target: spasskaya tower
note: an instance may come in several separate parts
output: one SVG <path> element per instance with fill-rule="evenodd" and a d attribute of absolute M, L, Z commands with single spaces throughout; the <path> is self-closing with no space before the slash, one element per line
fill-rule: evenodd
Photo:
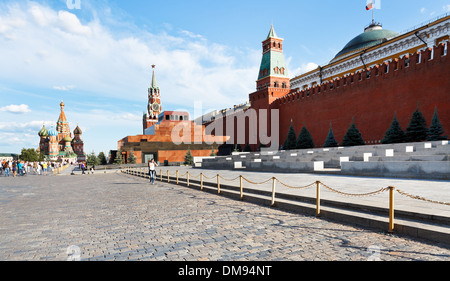
<path fill-rule="evenodd" d="M 148 128 L 152 126 L 156 123 L 158 122 L 158 117 L 162 110 L 160 92 L 160 90 L 157 84 L 155 76 L 155 65 L 152 65 L 153 71 L 152 80 L 150 88 L 148 90 L 148 101 L 147 112 L 143 117 L 143 133 Z"/>

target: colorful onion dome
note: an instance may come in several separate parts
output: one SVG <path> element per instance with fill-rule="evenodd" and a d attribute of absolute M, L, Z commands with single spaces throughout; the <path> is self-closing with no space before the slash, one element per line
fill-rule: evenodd
<path fill-rule="evenodd" d="M 77 126 L 75 129 L 73 133 L 75 134 L 73 135 L 81 135 L 82 134 L 82 130 L 80 129 L 78 125 Z"/>
<path fill-rule="evenodd" d="M 54 126 L 52 126 L 48 133 L 48 136 L 57 136 L 57 132 L 56 131 L 53 127 Z"/>
<path fill-rule="evenodd" d="M 65 136 L 67 137 L 64 137 L 63 141 L 66 142 L 71 142 L 72 140 L 73 139 L 69 136 Z"/>
<path fill-rule="evenodd" d="M 38 135 L 41 137 L 47 137 L 48 135 L 48 131 L 45 126 L 44 124 L 42 128 L 39 132 Z"/>

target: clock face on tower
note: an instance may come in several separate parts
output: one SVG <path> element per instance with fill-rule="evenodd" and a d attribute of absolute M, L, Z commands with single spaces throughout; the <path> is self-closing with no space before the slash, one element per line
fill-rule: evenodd
<path fill-rule="evenodd" d="M 155 103 L 152 104 L 151 107 L 152 110 L 158 112 L 160 111 L 160 106 L 159 104 L 155 102 Z"/>

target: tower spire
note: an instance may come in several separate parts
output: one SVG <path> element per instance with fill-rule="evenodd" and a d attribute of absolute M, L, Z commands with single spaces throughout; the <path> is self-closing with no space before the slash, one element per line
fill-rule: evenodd
<path fill-rule="evenodd" d="M 152 77 L 151 88 L 156 89 L 157 89 L 157 84 L 155 74 L 155 65 L 152 65 L 153 72 Z"/>
<path fill-rule="evenodd" d="M 271 24 L 271 28 L 268 35 L 266 39 L 273 38 L 277 38 L 277 36 L 274 29 L 273 24 Z"/>
<path fill-rule="evenodd" d="M 162 110 L 161 103 L 160 90 L 157 84 L 155 74 L 155 65 L 152 65 L 153 72 L 152 77 L 151 85 L 148 89 L 148 97 L 147 112 L 143 118 L 143 132 L 145 135 L 145 130 L 157 122 L 158 122 L 158 117 Z"/>

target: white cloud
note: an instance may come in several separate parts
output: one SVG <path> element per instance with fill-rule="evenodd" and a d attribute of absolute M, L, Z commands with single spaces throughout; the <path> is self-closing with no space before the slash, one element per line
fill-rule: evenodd
<path fill-rule="evenodd" d="M 31 111 L 28 105 L 22 104 L 20 105 L 10 105 L 3 107 L 0 108 L 0 111 L 5 112 L 20 114 L 25 113 L 31 112 Z"/>
<path fill-rule="evenodd" d="M 53 86 L 53 89 L 61 91 L 68 91 L 73 89 L 76 87 L 73 85 L 70 85 L 66 86 Z"/>
<path fill-rule="evenodd" d="M 124 33 L 113 32 L 99 20 L 95 18 L 89 22 L 83 22 L 74 14 L 68 11 L 58 11 L 34 2 L 27 4 L 16 4 L 0 9 L 0 60 L 2 64 L 0 75 L 5 81 L 64 91 L 74 89 L 70 85 L 76 85 L 77 91 L 90 92 L 100 96 L 125 98 L 136 101 L 146 100 L 146 92 L 151 80 L 151 65 L 155 63 L 158 85 L 160 86 L 163 102 L 167 104 L 186 104 L 193 105 L 193 99 L 202 100 L 204 104 L 219 108 L 233 105 L 238 100 L 246 99 L 253 90 L 260 57 L 255 61 L 249 61 L 247 57 L 254 58 L 252 49 L 244 53 L 240 50 L 233 50 L 225 46 L 210 42 L 202 36 L 188 31 L 182 31 L 179 37 L 165 33 L 151 34 L 138 28 Z M 22 77 L 28 77 L 25 82 Z"/>
<path fill-rule="evenodd" d="M 445 5 L 443 6 L 443 10 L 446 12 L 450 12 L 450 4 Z"/>
<path fill-rule="evenodd" d="M 319 67 L 319 65 L 313 62 L 309 62 L 309 63 L 302 64 L 301 66 L 292 71 L 292 77 L 294 77 L 310 71 L 315 69 Z"/>
<path fill-rule="evenodd" d="M 8 122 L 0 122 L 0 131 L 5 132 L 16 132 L 20 133 L 33 132 L 35 131 L 37 136 L 38 131 L 41 129 L 44 124 L 46 124 L 47 129 L 51 129 L 49 124 L 53 124 L 56 122 L 52 121 L 36 120 L 35 121 L 23 122 L 14 122 L 16 121 Z"/>
<path fill-rule="evenodd" d="M 142 116 L 140 116 L 136 114 L 128 113 L 126 113 L 121 115 L 121 119 L 125 120 L 138 121 L 142 120 Z"/>
<path fill-rule="evenodd" d="M 248 94 L 254 91 L 261 55 L 259 49 L 235 49 L 212 42 L 201 35 L 188 31 L 173 29 L 154 34 L 128 23 L 122 22 L 111 27 L 104 24 L 114 22 L 115 18 L 96 18 L 97 12 L 93 10 L 93 19 L 87 21 L 70 11 L 60 11 L 48 6 L 31 1 L 10 4 L 0 3 L 0 83 L 3 87 L 17 90 L 15 85 L 33 90 L 28 96 L 33 98 L 35 103 L 27 100 L 28 105 L 33 105 L 33 112 L 10 120 L 0 120 L 0 151 L 14 151 L 10 147 L 36 146 L 39 141 L 37 134 L 44 122 L 28 120 L 55 119 L 44 123 L 48 129 L 54 124 L 59 114 L 57 104 L 54 115 L 46 102 L 59 102 L 60 98 L 79 102 L 77 111 L 65 110 L 73 131 L 78 122 L 83 131 L 86 151 L 115 148 L 118 140 L 127 135 L 139 134 L 142 130 L 142 115 L 136 113 L 147 109 L 147 89 L 150 85 L 152 72 L 151 65 L 156 64 L 156 78 L 161 91 L 162 101 L 164 110 L 181 109 L 191 110 L 195 101 L 201 101 L 204 108 L 213 109 L 229 108 L 248 99 Z M 132 104 L 141 104 L 141 109 L 126 110 Z M 21 104 L 24 97 L 18 94 L 17 101 L 7 102 Z M 11 140 L 16 138 L 17 142 L 8 141 L 11 145 L 1 145 L 5 143 L 4 136 Z M 25 135 L 31 136 L 30 140 L 26 140 Z M 114 26 L 119 26 L 121 30 L 116 30 Z M 118 100 L 124 104 L 114 104 Z"/>

